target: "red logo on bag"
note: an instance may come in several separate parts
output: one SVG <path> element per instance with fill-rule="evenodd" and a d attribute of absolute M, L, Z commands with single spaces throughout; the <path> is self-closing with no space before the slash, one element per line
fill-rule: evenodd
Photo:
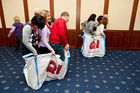
<path fill-rule="evenodd" d="M 90 44 L 89 48 L 91 49 L 95 49 L 95 42 L 94 41 Z"/>
<path fill-rule="evenodd" d="M 59 74 L 60 71 L 62 67 L 62 65 L 58 65 L 58 67 L 56 66 L 56 63 L 53 60 L 51 60 L 46 70 L 48 72 L 52 73 L 52 74 L 55 74 L 54 72 L 56 71 L 56 74 Z M 56 71 L 57 70 L 57 71 Z"/>
<path fill-rule="evenodd" d="M 97 43 L 95 44 L 95 41 L 92 42 L 89 47 L 91 49 L 99 48 L 99 40 L 97 40 Z M 96 46 L 95 46 L 96 45 Z"/>

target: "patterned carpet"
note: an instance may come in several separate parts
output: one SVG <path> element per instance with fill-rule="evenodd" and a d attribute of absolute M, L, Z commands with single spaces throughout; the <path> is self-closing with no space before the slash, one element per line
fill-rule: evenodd
<path fill-rule="evenodd" d="M 15 52 L 13 48 L 5 47 L 0 47 L 0 93 L 140 93 L 140 51 L 136 51 L 116 50 L 107 50 L 106 56 L 102 58 L 94 57 L 96 58 L 89 58 L 83 57 L 80 51 L 80 49 L 70 49 L 71 56 L 70 60 L 69 69 L 64 79 L 62 80 L 58 80 L 47 82 L 44 83 L 42 87 L 38 90 L 36 91 L 27 86 L 24 76 L 23 72 L 23 68 L 25 63 L 23 59 L 22 60 L 21 55 L 19 52 Z"/>

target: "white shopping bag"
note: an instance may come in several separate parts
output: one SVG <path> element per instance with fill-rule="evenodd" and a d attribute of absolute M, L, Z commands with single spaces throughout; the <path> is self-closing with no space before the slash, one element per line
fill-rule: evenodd
<path fill-rule="evenodd" d="M 90 36 L 92 35 L 84 34 L 83 40 L 83 44 L 81 49 L 83 56 L 88 57 L 96 57 L 94 56 L 99 57 L 103 57 L 105 54 L 106 49 L 105 48 L 105 38 L 102 36 L 98 36 L 94 37 Z"/>
<path fill-rule="evenodd" d="M 53 56 L 53 57 L 49 64 L 47 68 L 47 74 L 46 81 L 54 80 L 59 79 L 59 80 L 64 78 L 65 75 L 67 71 L 68 67 L 69 57 L 70 57 L 69 50 L 67 53 L 65 50 L 65 61 L 64 62 L 57 56 L 58 57 Z"/>
<path fill-rule="evenodd" d="M 32 57 L 24 58 L 25 59 L 26 65 L 24 67 L 24 73 L 26 81 L 29 87 L 30 86 L 32 88 L 36 90 L 40 88 L 44 82 L 44 81 L 48 81 L 58 79 L 63 79 L 67 71 L 69 60 L 70 55 L 69 52 L 65 52 L 65 59 L 64 63 L 59 57 L 61 56 L 57 55 L 53 56 L 49 53 L 50 54 L 42 54 L 38 55 L 38 57 L 36 58 Z"/>

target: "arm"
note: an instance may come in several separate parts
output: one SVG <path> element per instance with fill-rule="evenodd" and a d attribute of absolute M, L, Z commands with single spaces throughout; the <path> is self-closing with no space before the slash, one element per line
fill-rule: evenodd
<path fill-rule="evenodd" d="M 103 35 L 105 38 L 106 36 L 104 33 L 104 26 L 105 25 L 101 24 L 100 29 L 100 35 Z"/>
<path fill-rule="evenodd" d="M 49 31 L 45 31 L 48 30 L 44 28 L 44 30 L 43 28 L 41 32 L 42 36 L 41 37 L 43 42 L 47 48 L 51 51 L 53 51 L 53 49 L 49 44 L 47 40 L 48 39 L 49 40 L 47 36 L 48 32 Z"/>
<path fill-rule="evenodd" d="M 14 26 L 13 25 L 8 35 L 9 38 L 15 30 L 17 28 Z"/>
<path fill-rule="evenodd" d="M 64 23 L 60 23 L 58 27 L 60 28 L 58 28 L 59 30 L 59 36 L 61 40 L 63 47 L 65 47 L 68 43 L 66 39 L 65 32 L 66 28 L 66 24 Z"/>
<path fill-rule="evenodd" d="M 25 25 L 23 28 L 22 35 L 23 44 L 32 52 L 35 54 L 33 55 L 37 55 L 37 51 L 36 50 L 29 41 L 30 37 L 32 31 L 30 26 L 29 25 Z"/>

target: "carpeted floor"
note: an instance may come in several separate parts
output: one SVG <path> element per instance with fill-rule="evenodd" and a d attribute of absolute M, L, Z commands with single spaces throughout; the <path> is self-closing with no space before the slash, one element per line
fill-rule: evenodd
<path fill-rule="evenodd" d="M 94 57 L 96 58 L 89 58 L 83 57 L 80 51 L 80 49 L 70 49 L 71 56 L 70 60 L 69 69 L 64 79 L 62 80 L 58 80 L 47 82 L 44 83 L 42 87 L 38 90 L 36 91 L 27 86 L 24 76 L 23 72 L 23 68 L 25 64 L 24 60 L 21 58 L 21 54 L 19 52 L 15 52 L 13 48 L 5 47 L 0 47 L 0 93 L 140 93 L 140 51 L 136 51 L 116 50 L 107 50 L 106 56 L 102 58 Z"/>

